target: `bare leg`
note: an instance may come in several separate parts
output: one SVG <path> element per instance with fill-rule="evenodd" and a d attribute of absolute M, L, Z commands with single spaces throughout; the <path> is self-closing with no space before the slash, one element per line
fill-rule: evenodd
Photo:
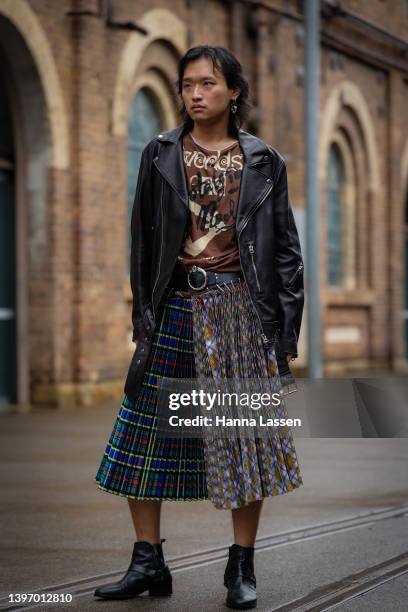
<path fill-rule="evenodd" d="M 129 506 L 136 534 L 137 541 L 146 541 L 152 544 L 160 544 L 160 529 L 161 507 L 162 503 L 161 500 L 135 500 L 128 498 Z"/>
<path fill-rule="evenodd" d="M 261 512 L 263 503 L 263 499 L 261 499 L 250 503 L 246 506 L 232 510 L 232 517 L 234 533 L 234 542 L 239 545 L 245 547 L 254 547 Z"/>

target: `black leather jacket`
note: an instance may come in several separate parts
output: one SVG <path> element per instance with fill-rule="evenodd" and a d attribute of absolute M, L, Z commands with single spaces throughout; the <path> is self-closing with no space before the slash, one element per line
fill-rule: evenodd
<path fill-rule="evenodd" d="M 262 336 L 265 346 L 277 343 L 281 352 L 289 352 L 298 357 L 297 345 L 301 324 L 304 301 L 303 262 L 298 235 L 288 195 L 287 174 L 284 160 L 278 151 L 255 136 L 240 129 L 238 137 L 244 157 L 236 219 L 237 238 L 242 270 L 263 331 Z M 138 343 L 130 365 L 125 387 L 126 394 L 132 399 L 136 396 L 145 368 L 157 319 L 158 306 L 166 291 L 185 237 L 185 232 L 190 216 L 187 186 L 182 153 L 183 126 L 163 132 L 148 143 L 142 154 L 131 221 L 131 235 L 132 239 L 130 277 L 133 299 L 132 321 L 133 325 L 133 340 Z"/>

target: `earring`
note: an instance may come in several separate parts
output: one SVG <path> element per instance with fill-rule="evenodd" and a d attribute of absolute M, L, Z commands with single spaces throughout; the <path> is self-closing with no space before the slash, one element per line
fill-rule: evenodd
<path fill-rule="evenodd" d="M 234 114 L 235 114 L 238 108 L 237 103 L 236 105 L 236 100 L 233 99 L 230 107 L 231 108 L 231 112 Z"/>

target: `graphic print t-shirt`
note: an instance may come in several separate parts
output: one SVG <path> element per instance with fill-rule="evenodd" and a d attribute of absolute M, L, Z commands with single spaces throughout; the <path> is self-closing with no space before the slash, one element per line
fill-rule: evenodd
<path fill-rule="evenodd" d="M 209 150 L 198 144 L 188 132 L 183 138 L 183 154 L 189 194 L 190 223 L 187 236 L 178 258 L 177 272 L 187 272 L 194 264 L 203 268 L 223 272 L 237 271 L 241 270 L 235 227 L 239 191 L 244 158 L 238 141 L 219 150 Z"/>

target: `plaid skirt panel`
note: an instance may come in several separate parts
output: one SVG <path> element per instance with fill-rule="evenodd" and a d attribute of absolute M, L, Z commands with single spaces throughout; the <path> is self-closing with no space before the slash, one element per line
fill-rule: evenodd
<path fill-rule="evenodd" d="M 227 302 L 223 294 L 213 290 L 201 299 L 170 295 L 161 303 L 152 345 L 138 397 L 132 402 L 125 394 L 96 476 L 99 489 L 132 499 L 153 499 L 183 501 L 210 499 L 216 508 L 236 508 L 267 496 L 285 493 L 298 487 L 303 483 L 291 433 L 281 434 L 275 431 L 269 439 L 225 441 L 198 438 L 164 438 L 156 436 L 156 409 L 158 377 L 190 379 L 204 374 L 218 377 L 221 361 L 236 364 L 234 371 L 239 375 L 256 371 L 254 363 L 262 362 L 259 342 L 259 329 L 246 288 L 239 283 L 240 287 L 229 295 Z M 270 350 L 260 372 L 268 371 L 275 389 L 279 389 L 279 377 L 274 350 Z M 234 339 L 229 347 L 224 344 L 226 337 Z M 279 416 L 286 416 L 283 403 Z M 240 351 L 240 346 L 247 346 L 247 351 Z"/>
<path fill-rule="evenodd" d="M 159 438 L 155 436 L 156 426 L 155 410 L 156 404 L 158 377 L 187 378 L 195 377 L 193 347 L 192 310 L 187 301 L 179 297 L 172 297 L 162 304 L 140 392 L 136 401 L 131 401 L 125 394 L 96 477 L 100 489 L 130 498 L 141 499 L 198 500 L 207 498 L 207 491 L 203 447 L 200 439 Z"/>

